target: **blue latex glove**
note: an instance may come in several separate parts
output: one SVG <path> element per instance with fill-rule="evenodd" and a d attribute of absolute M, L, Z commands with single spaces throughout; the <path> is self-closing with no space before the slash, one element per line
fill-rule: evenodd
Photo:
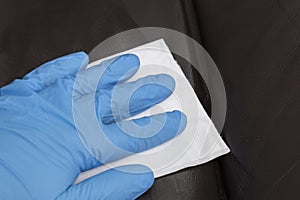
<path fill-rule="evenodd" d="M 139 165 L 129 165 L 109 170 L 75 185 L 71 185 L 81 172 L 94 168 L 106 162 L 126 156 L 131 153 L 118 154 L 108 145 L 99 139 L 105 135 L 113 145 L 128 152 L 134 153 L 143 151 L 158 145 L 174 137 L 184 129 L 186 124 L 186 118 L 181 112 L 176 111 L 165 114 L 150 117 L 146 117 L 132 121 L 124 121 L 123 119 L 139 113 L 162 101 L 170 95 L 175 85 L 174 81 L 169 75 L 158 75 L 145 77 L 135 82 L 125 83 L 139 68 L 139 60 L 137 56 L 129 54 L 103 62 L 97 66 L 87 69 L 88 57 L 85 53 L 79 52 L 59 58 L 44 64 L 25 76 L 0 89 L 0 199 L 46 199 L 134 199 L 150 188 L 154 180 L 153 174 L 147 167 Z M 163 126 L 155 136 L 139 138 L 134 123 L 145 128 L 150 121 L 155 122 L 160 121 L 165 118 Z M 80 106 L 89 106 L 94 99 L 95 105 L 93 105 L 101 134 L 97 132 L 93 135 L 88 131 L 93 132 L 92 117 L 84 113 L 73 113 L 81 110 Z M 143 85 L 134 92 L 129 100 L 129 105 L 121 98 L 111 98 L 115 94 L 119 97 L 138 85 Z M 96 90 L 92 89 L 90 80 L 98 76 L 101 72 L 101 78 L 97 84 Z M 132 131 L 132 135 L 125 133 L 122 127 Z M 86 126 L 82 127 L 82 120 Z"/>

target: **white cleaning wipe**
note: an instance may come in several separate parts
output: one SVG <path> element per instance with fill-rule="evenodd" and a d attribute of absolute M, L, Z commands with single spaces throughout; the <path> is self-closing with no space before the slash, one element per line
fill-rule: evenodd
<path fill-rule="evenodd" d="M 134 117 L 138 118 L 168 111 L 179 110 L 185 113 L 187 117 L 187 125 L 185 129 L 180 135 L 169 141 L 159 146 L 144 152 L 133 155 L 125 158 L 99 167 L 80 174 L 75 183 L 79 182 L 113 167 L 130 164 L 142 164 L 147 166 L 154 172 L 154 176 L 158 177 L 166 175 L 184 168 L 197 165 L 202 164 L 229 152 L 229 149 L 221 138 L 213 123 L 205 111 L 198 99 L 193 89 L 184 75 L 181 69 L 173 57 L 163 39 L 155 41 L 102 59 L 89 64 L 88 68 L 96 65 L 109 58 L 128 53 L 132 53 L 138 56 L 140 60 L 141 66 L 137 73 L 127 82 L 129 82 L 145 76 L 163 73 L 171 75 L 175 80 L 176 84 L 175 89 L 172 95 L 164 101 L 148 110 Z"/>

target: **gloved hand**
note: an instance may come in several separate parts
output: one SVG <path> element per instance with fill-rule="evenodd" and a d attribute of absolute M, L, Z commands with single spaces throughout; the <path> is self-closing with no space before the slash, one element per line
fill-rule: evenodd
<path fill-rule="evenodd" d="M 175 84 L 171 77 L 163 74 L 145 77 L 135 82 L 123 83 L 135 74 L 139 67 L 139 60 L 137 56 L 130 54 L 125 55 L 103 62 L 97 66 L 87 69 L 88 57 L 84 52 L 78 52 L 48 62 L 26 75 L 23 79 L 19 79 L 0 89 L 0 199 L 40 199 L 44 200 L 51 199 L 135 199 L 151 187 L 154 180 L 153 174 L 147 167 L 139 165 L 129 165 L 109 170 L 77 184 L 73 185 L 74 181 L 80 173 L 124 156 L 143 151 L 163 143 L 179 134 L 185 128 L 186 120 L 185 115 L 178 111 L 171 112 L 125 122 L 124 119 L 141 112 L 162 101 L 171 94 Z M 147 124 L 160 121 L 164 119 L 163 126 L 151 137 L 137 137 L 139 133 L 135 127 L 139 126 L 147 130 Z M 101 77 L 97 82 L 97 86 L 94 90 L 91 81 L 96 77 Z M 121 98 L 127 91 L 132 91 L 130 99 Z M 85 108 L 94 108 L 95 117 L 92 113 L 83 112 Z M 97 121 L 98 127 L 93 124 L 94 117 Z M 108 140 L 110 144 L 102 141 L 103 138 Z M 133 135 L 126 132 L 131 130 Z M 141 88 L 131 90 L 137 86 Z M 119 98 L 113 98 L 115 94 Z M 130 173 L 136 171 L 141 173 Z"/>

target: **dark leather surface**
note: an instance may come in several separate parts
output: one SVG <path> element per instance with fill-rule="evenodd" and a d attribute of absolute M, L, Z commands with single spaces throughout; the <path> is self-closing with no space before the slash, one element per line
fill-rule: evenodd
<path fill-rule="evenodd" d="M 215 61 L 223 77 L 228 99 L 228 111 L 223 135 L 233 152 L 219 159 L 197 167 L 186 169 L 171 175 L 158 179 L 152 189 L 140 199 L 203 199 L 207 200 L 228 199 L 299 199 L 299 180 L 300 138 L 298 129 L 300 109 L 300 66 L 299 53 L 300 37 L 299 33 L 300 27 L 299 0 L 266 0 L 230 1 L 208 0 L 157 0 L 145 1 L 135 0 L 125 1 L 116 0 L 58 1 L 42 0 L 38 1 L 0 0 L 0 85 L 2 86 L 23 75 L 44 62 L 65 54 L 81 50 L 88 52 L 106 38 L 122 31 L 137 27 L 150 26 L 167 27 L 190 35 L 204 46 Z M 186 63 L 179 59 L 189 80 L 190 80 L 206 110 L 210 111 L 210 103 L 206 88 L 200 76 Z"/>
<path fill-rule="evenodd" d="M 196 12 L 199 20 L 199 24 L 204 45 L 216 62 L 223 77 L 226 88 L 228 103 L 228 110 L 226 122 L 223 133 L 233 153 L 221 159 L 222 173 L 225 177 L 229 199 L 268 199 L 272 200 L 289 199 L 299 199 L 300 195 L 299 187 L 300 169 L 300 137 L 299 132 L 300 98 L 300 28 L 300 0 L 274 0 L 230 1 L 223 2 L 215 0 L 196 1 Z"/>

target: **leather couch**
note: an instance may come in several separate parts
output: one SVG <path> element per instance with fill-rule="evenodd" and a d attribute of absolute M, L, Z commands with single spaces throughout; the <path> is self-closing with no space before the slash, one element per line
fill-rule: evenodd
<path fill-rule="evenodd" d="M 139 199 L 166 199 L 175 200 L 194 199 L 217 200 L 274 200 L 287 199 L 291 200 L 300 198 L 300 136 L 298 127 L 300 118 L 300 0 L 251 0 L 246 1 L 192 0 L 88 0 L 84 1 L 28 0 L 0 0 L 0 86 L 7 84 L 15 78 L 19 78 L 41 64 L 56 57 L 82 50 L 89 52 L 100 42 L 119 32 L 138 27 L 165 27 L 185 33 L 201 43 L 215 61 L 223 78 L 226 89 L 228 105 L 226 120 L 222 136 L 231 149 L 231 153 L 201 166 L 186 169 L 170 175 L 157 179 L 152 189 Z M 178 58 L 204 107 L 210 114 L 210 99 L 205 84 L 198 73 L 189 64 Z"/>

